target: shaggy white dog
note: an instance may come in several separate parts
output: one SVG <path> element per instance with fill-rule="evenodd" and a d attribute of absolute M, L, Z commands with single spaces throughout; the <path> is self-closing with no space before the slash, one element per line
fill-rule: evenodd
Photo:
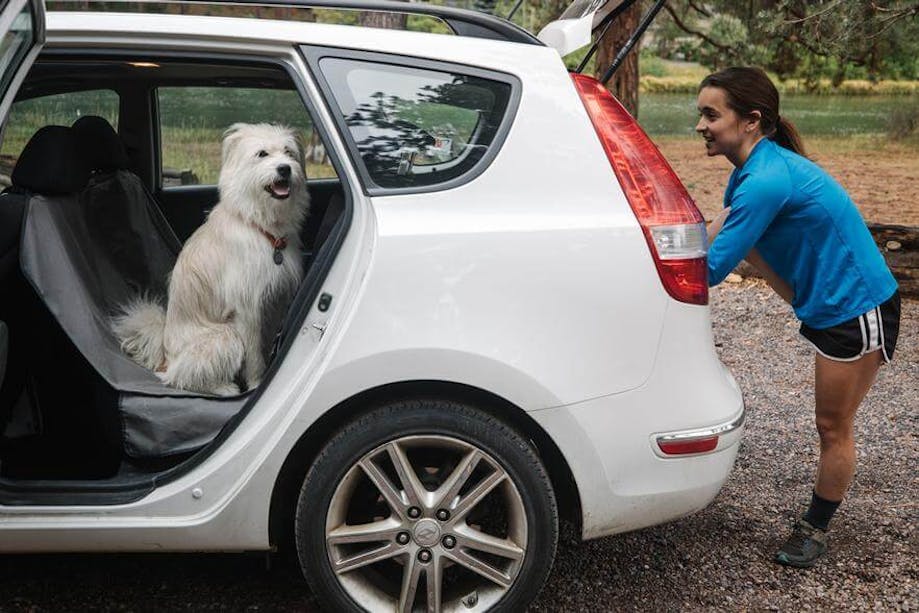
<path fill-rule="evenodd" d="M 300 227 L 308 211 L 309 201 L 301 145 L 292 130 L 271 124 L 233 124 L 224 135 L 219 183 L 220 200 L 203 224 L 185 243 L 169 279 L 167 307 L 145 296 L 123 306 L 111 324 L 123 350 L 138 363 L 155 371 L 167 385 L 186 390 L 221 395 L 238 395 L 240 376 L 249 389 L 258 385 L 265 369 L 267 350 L 302 276 Z"/>

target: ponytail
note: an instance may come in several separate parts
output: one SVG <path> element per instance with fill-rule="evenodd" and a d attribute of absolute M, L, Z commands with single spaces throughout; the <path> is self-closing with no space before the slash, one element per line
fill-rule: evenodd
<path fill-rule="evenodd" d="M 793 123 L 784 117 L 779 116 L 775 126 L 775 132 L 770 138 L 781 146 L 794 152 L 802 156 L 806 157 L 806 153 L 799 133 Z"/>

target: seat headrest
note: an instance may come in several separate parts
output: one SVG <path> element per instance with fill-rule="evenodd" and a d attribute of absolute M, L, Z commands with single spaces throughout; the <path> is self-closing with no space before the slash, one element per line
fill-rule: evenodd
<path fill-rule="evenodd" d="M 50 125 L 40 128 L 27 143 L 20 156 L 11 175 L 11 181 L 14 186 L 36 193 L 45 194 L 67 194 L 76 192 L 82 189 L 88 181 L 89 171 L 78 152 L 74 135 L 70 127 Z"/>
<path fill-rule="evenodd" d="M 124 145 L 117 133 L 108 121 L 102 117 L 89 115 L 81 117 L 73 123 L 72 128 L 76 136 L 78 149 L 88 164 L 90 171 L 110 172 L 129 167 L 129 162 Z"/>

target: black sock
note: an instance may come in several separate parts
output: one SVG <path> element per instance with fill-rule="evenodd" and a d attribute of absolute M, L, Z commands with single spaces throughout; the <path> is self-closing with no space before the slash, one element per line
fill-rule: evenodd
<path fill-rule="evenodd" d="M 813 526 L 822 530 L 826 531 L 830 521 L 834 513 L 842 501 L 830 501 L 820 497 L 814 490 L 810 506 L 804 516 L 804 520 Z"/>

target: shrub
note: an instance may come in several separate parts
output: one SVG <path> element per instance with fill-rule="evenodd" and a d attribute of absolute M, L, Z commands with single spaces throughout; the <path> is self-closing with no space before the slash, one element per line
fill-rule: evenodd
<path fill-rule="evenodd" d="M 895 140 L 901 140 L 910 136 L 919 130 L 919 96 L 913 96 L 913 98 L 909 103 L 897 107 L 890 115 L 887 121 L 888 135 Z"/>

